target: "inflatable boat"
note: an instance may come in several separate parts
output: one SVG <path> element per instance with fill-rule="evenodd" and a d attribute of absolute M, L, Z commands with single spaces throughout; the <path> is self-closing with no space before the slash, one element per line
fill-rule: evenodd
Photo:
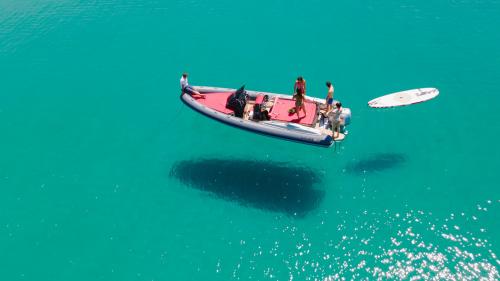
<path fill-rule="evenodd" d="M 306 111 L 306 116 L 301 109 L 298 116 L 294 111 L 295 101 L 291 95 L 246 90 L 242 88 L 236 89 L 200 86 L 192 87 L 201 94 L 192 96 L 185 93 L 181 94 L 181 100 L 190 107 L 206 116 L 226 124 L 259 134 L 307 144 L 329 147 L 335 142 L 344 140 L 346 133 L 346 126 L 350 124 L 351 112 L 349 108 L 341 108 L 339 134 L 332 132 L 331 121 L 327 114 L 325 100 L 307 96 L 304 104 Z"/>

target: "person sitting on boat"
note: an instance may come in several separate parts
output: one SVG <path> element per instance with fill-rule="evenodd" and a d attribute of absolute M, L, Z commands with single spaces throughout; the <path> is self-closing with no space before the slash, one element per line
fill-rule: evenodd
<path fill-rule="evenodd" d="M 342 105 L 339 101 L 335 104 L 336 108 L 328 113 L 328 118 L 330 122 L 332 129 L 332 138 L 334 138 L 334 139 L 339 137 L 340 131 L 339 133 L 341 122 L 343 121 L 343 117 L 341 116 L 342 112 Z M 335 136 L 335 132 L 337 133 Z"/>
<path fill-rule="evenodd" d="M 300 118 L 299 112 L 301 108 L 302 109 L 304 113 L 304 115 L 302 118 L 306 117 L 305 100 L 305 92 L 304 94 L 302 88 L 298 88 L 295 95 L 293 97 L 295 100 L 295 113 L 296 113 L 298 118 Z"/>
<path fill-rule="evenodd" d="M 202 95 L 191 86 L 189 85 L 188 80 L 188 75 L 187 73 L 183 73 L 181 78 L 180 81 L 181 89 L 182 93 L 185 93 L 190 95 L 194 97 L 203 98 L 205 97 Z"/>
<path fill-rule="evenodd" d="M 328 113 L 332 108 L 333 102 L 334 88 L 331 82 L 329 81 L 327 81 L 326 84 L 328 91 L 327 96 L 325 102 L 326 100 L 327 107 L 326 112 Z"/>

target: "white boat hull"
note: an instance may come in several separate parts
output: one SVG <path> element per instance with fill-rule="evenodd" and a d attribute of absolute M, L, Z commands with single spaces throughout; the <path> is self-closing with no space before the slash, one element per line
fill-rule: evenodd
<path fill-rule="evenodd" d="M 247 120 L 217 111 L 200 103 L 194 98 L 187 94 L 182 94 L 181 99 L 186 105 L 208 117 L 231 126 L 260 134 L 292 141 L 325 147 L 330 147 L 336 141 L 332 137 L 320 128 L 315 128 L 295 123 L 272 120 L 266 121 L 259 121 Z M 222 92 L 232 92 L 236 91 L 235 89 L 201 86 L 196 86 L 193 88 L 202 94 L 207 95 L 213 92 L 221 93 Z M 251 97 L 254 97 L 258 94 L 268 95 L 270 97 L 291 98 L 290 95 L 262 92 L 251 91 L 247 90 L 247 94 Z M 324 103 L 324 99 L 312 98 L 308 97 L 307 99 L 319 103 Z"/>

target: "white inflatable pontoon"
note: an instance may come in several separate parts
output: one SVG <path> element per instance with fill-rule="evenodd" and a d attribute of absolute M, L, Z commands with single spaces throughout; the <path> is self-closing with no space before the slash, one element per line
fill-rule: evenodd
<path fill-rule="evenodd" d="M 234 89 L 200 86 L 192 87 L 200 93 L 202 97 L 192 96 L 185 93 L 181 94 L 181 100 L 190 107 L 206 116 L 226 124 L 256 133 L 298 142 L 325 147 L 330 147 L 334 142 L 343 140 L 345 136 L 345 127 L 350 123 L 351 113 L 349 108 L 342 108 L 340 132 L 335 134 L 335 140 L 328 119 L 324 117 L 326 106 L 324 99 L 306 97 L 304 104 L 306 111 L 306 116 L 301 110 L 298 117 L 296 113 L 290 113 L 290 109 L 295 107 L 295 102 L 291 95 L 252 91 L 246 91 L 247 96 L 242 114 L 239 118 L 233 109 L 228 108 L 228 99 L 238 90 Z M 264 111 L 269 118 L 258 117 Z"/>

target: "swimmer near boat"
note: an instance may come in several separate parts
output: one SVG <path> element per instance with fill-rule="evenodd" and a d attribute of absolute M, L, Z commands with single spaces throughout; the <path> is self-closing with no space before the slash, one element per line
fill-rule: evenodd
<path fill-rule="evenodd" d="M 410 90 L 398 92 L 382 96 L 372 100 L 368 102 L 368 105 L 373 108 L 383 108 L 403 106 L 424 102 L 433 99 L 439 95 L 439 90 L 435 88 L 419 88 Z"/>
<path fill-rule="evenodd" d="M 324 99 L 308 97 L 303 102 L 307 113 L 305 116 L 301 110 L 298 115 L 294 110 L 295 102 L 292 95 L 246 90 L 242 87 L 238 89 L 223 88 L 202 86 L 192 86 L 201 96 L 194 96 L 187 93 L 182 93 L 180 98 L 189 107 L 206 116 L 225 124 L 252 132 L 281 139 L 325 147 L 330 147 L 336 142 L 343 141 L 347 133 L 346 126 L 350 124 L 351 112 L 349 108 L 342 108 L 335 114 L 329 114 L 326 110 L 327 106 Z"/>

